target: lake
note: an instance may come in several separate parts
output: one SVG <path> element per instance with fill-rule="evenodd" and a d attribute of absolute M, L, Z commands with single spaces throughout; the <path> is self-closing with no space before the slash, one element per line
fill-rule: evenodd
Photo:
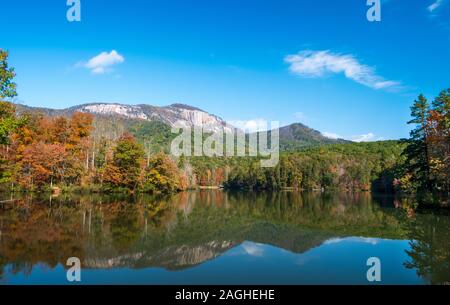
<path fill-rule="evenodd" d="M 374 284 L 367 281 L 367 260 L 373 256 L 380 260 L 381 284 L 448 284 L 450 280 L 450 215 L 440 212 L 416 212 L 406 206 L 404 202 L 391 197 L 376 196 L 368 193 L 305 193 L 291 192 L 261 193 L 209 190 L 185 192 L 169 197 L 136 196 L 64 195 L 55 198 L 30 196 L 3 196 L 0 205 L 0 284 L 71 284 L 66 277 L 68 257 L 78 257 L 81 262 L 81 284 Z"/>

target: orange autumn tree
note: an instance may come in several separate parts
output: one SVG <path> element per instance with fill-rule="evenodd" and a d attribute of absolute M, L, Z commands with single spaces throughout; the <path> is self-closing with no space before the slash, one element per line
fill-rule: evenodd
<path fill-rule="evenodd" d="M 433 101 L 433 109 L 430 110 L 427 119 L 428 146 L 429 147 L 431 179 L 435 181 L 437 188 L 443 191 L 450 192 L 450 88 L 441 92 L 439 96 Z"/>
<path fill-rule="evenodd" d="M 52 185 L 56 183 L 69 184 L 78 183 L 88 170 L 86 164 L 89 164 L 90 136 L 93 118 L 90 114 L 76 113 L 69 117 L 48 117 L 38 114 L 26 114 L 28 123 L 20 128 L 11 138 L 14 151 L 12 160 L 16 165 L 16 169 L 15 180 L 23 187 L 27 189 L 40 188 L 47 184 Z"/>
<path fill-rule="evenodd" d="M 22 161 L 22 175 L 19 182 L 28 189 L 40 188 L 48 184 L 52 187 L 55 182 L 63 182 L 67 174 L 66 171 L 70 167 L 70 163 L 67 161 L 68 157 L 68 152 L 62 144 L 51 144 L 40 142 L 31 144 L 25 149 Z"/>

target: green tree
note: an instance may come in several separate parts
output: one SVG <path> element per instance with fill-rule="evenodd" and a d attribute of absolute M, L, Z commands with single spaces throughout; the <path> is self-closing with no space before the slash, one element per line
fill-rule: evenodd
<path fill-rule="evenodd" d="M 0 49 L 0 101 L 8 98 L 12 98 L 17 96 L 16 89 L 16 85 L 13 81 L 15 75 L 14 69 L 8 66 L 8 52 L 4 51 L 5 50 Z"/>
<path fill-rule="evenodd" d="M 440 113 L 445 117 L 445 121 L 447 130 L 450 129 L 450 87 L 449 89 L 441 91 L 438 97 L 434 100 L 432 104 L 434 110 Z"/>
<path fill-rule="evenodd" d="M 16 116 L 15 109 L 14 105 L 8 102 L 0 101 L 0 144 L 5 145 L 9 144 L 9 136 L 20 126 L 21 120 Z"/>
<path fill-rule="evenodd" d="M 152 156 L 149 160 L 149 164 L 145 174 L 144 183 L 144 190 L 148 192 L 159 193 L 173 193 L 177 191 L 185 188 L 185 183 L 184 178 L 181 174 L 179 170 L 175 161 L 174 161 L 168 156 L 162 153 Z"/>
<path fill-rule="evenodd" d="M 114 186 L 125 187 L 133 190 L 137 188 L 140 178 L 144 153 L 142 146 L 136 142 L 135 138 L 126 132 L 118 141 L 113 153 L 113 162 L 106 166 L 104 174 L 104 182 L 108 183 Z"/>
<path fill-rule="evenodd" d="M 14 69 L 8 66 L 8 53 L 0 48 L 0 144 L 7 144 L 9 136 L 18 126 L 19 121 L 17 120 L 15 112 L 15 107 L 11 104 L 4 101 L 6 99 L 15 97 L 17 95 L 16 90 L 16 85 L 13 81 L 15 74 Z"/>

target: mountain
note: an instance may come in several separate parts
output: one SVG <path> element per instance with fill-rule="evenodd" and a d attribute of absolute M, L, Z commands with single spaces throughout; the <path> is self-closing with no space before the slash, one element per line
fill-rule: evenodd
<path fill-rule="evenodd" d="M 333 139 L 326 137 L 320 132 L 300 123 L 296 123 L 283 127 L 279 128 L 280 146 L 281 150 L 292 150 L 301 148 L 305 147 L 321 145 L 343 143 L 347 143 L 351 142 L 341 139 Z"/>
<path fill-rule="evenodd" d="M 20 105 L 16 105 L 19 112 L 31 111 L 32 112 L 40 112 L 52 116 L 60 115 L 68 116 L 76 112 L 90 113 L 94 115 L 96 119 L 96 129 L 100 135 L 112 138 L 117 138 L 125 130 L 129 131 L 142 142 L 156 142 L 157 150 L 163 149 L 167 150 L 173 137 L 170 128 L 176 125 L 195 127 L 193 126 L 202 126 L 213 131 L 226 130 L 230 130 L 225 121 L 219 117 L 198 108 L 183 104 L 174 104 L 162 107 L 141 104 L 139 105 L 128 105 L 116 103 L 88 103 L 64 109 L 37 108 Z M 324 136 L 318 131 L 310 128 L 300 123 L 296 123 L 279 129 L 280 141 L 280 149 L 283 151 L 295 150 L 307 147 L 327 144 L 344 143 L 349 142 L 341 139 L 331 139 Z"/>
<path fill-rule="evenodd" d="M 84 104 L 64 109 L 35 108 L 21 105 L 18 105 L 18 111 L 39 111 L 50 116 L 59 115 L 70 115 L 76 112 L 90 113 L 98 117 L 114 117 L 126 120 L 132 120 L 155 121 L 164 123 L 172 127 L 179 123 L 182 126 L 203 126 L 214 131 L 223 129 L 226 124 L 224 120 L 217 116 L 208 113 L 202 110 L 188 105 L 180 104 L 174 104 L 162 107 L 140 104 L 142 105 L 127 105 L 115 103 L 92 103 L 88 104 Z"/>

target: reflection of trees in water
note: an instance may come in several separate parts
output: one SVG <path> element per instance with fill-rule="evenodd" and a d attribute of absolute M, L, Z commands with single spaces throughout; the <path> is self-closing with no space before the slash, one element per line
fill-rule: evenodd
<path fill-rule="evenodd" d="M 447 215 L 440 215 L 426 214 L 419 217 L 414 217 L 409 223 L 409 234 L 411 251 L 410 249 L 407 253 L 411 259 L 409 262 L 405 263 L 406 268 L 416 269 L 419 276 L 425 279 L 431 284 L 446 284 L 450 283 L 450 217 Z"/>
<path fill-rule="evenodd" d="M 145 267 L 150 266 L 163 266 L 169 268 L 185 267 L 217 256 L 231 247 L 246 240 L 269 244 L 295 252 L 302 252 L 319 245 L 328 238 L 338 236 L 358 236 L 403 239 L 411 228 L 405 227 L 403 214 L 394 209 L 380 209 L 369 193 L 305 193 L 291 192 L 265 193 L 209 191 L 181 193 L 171 197 L 139 196 L 135 198 L 122 197 L 88 196 L 53 198 L 50 205 L 47 199 L 25 198 L 0 210 L 3 221 L 2 238 L 0 242 L 0 260 L 13 267 L 13 272 L 28 271 L 37 263 L 44 263 L 51 267 L 64 263 L 68 257 L 77 256 L 90 268 L 107 268 L 115 266 Z"/>
<path fill-rule="evenodd" d="M 74 237 L 80 228 L 79 224 L 73 221 L 75 215 L 72 207 L 64 205 L 51 206 L 47 208 L 42 206 L 42 202 L 38 201 L 31 205 L 28 201 L 16 201 L 13 206 L 2 212 L 4 221 L 2 233 L 2 238 L 0 242 L 0 256 L 10 264 L 13 273 L 21 271 L 27 273 L 31 271 L 33 266 L 38 263 L 44 262 L 50 267 L 54 267 L 61 261 L 62 257 L 65 253 L 72 253 L 72 256 L 77 256 L 83 259 L 83 250 L 80 245 Z"/>
<path fill-rule="evenodd" d="M 37 263 L 45 263 L 48 267 L 53 268 L 60 264 L 64 266 L 67 258 L 74 256 L 78 257 L 83 261 L 92 255 L 103 257 L 111 255 L 119 255 L 131 251 L 142 239 L 145 234 L 146 227 L 155 228 L 164 226 L 164 218 L 169 205 L 167 199 L 155 199 L 150 197 L 130 198 L 91 196 L 82 196 L 69 198 L 62 196 L 54 199 L 25 197 L 1 208 L 0 213 L 2 224 L 0 243 L 0 274 L 4 273 L 4 266 L 9 265 L 12 273 L 23 272 L 27 275 Z"/>
<path fill-rule="evenodd" d="M 139 212 L 136 205 L 132 204 L 124 203 L 117 203 L 117 210 L 111 221 L 111 233 L 112 241 L 113 245 L 119 252 L 126 251 L 132 247 L 136 242 L 139 238 L 142 232 L 141 227 L 139 216 Z"/>
<path fill-rule="evenodd" d="M 264 221 L 295 225 L 304 228 L 324 231 L 344 236 L 353 235 L 401 239 L 405 233 L 397 219 L 397 210 L 381 209 L 372 199 L 369 193 L 324 193 L 274 192 L 276 193 L 234 193 L 230 194 L 228 200 L 233 210 L 239 210 L 239 214 L 245 214 Z"/>

